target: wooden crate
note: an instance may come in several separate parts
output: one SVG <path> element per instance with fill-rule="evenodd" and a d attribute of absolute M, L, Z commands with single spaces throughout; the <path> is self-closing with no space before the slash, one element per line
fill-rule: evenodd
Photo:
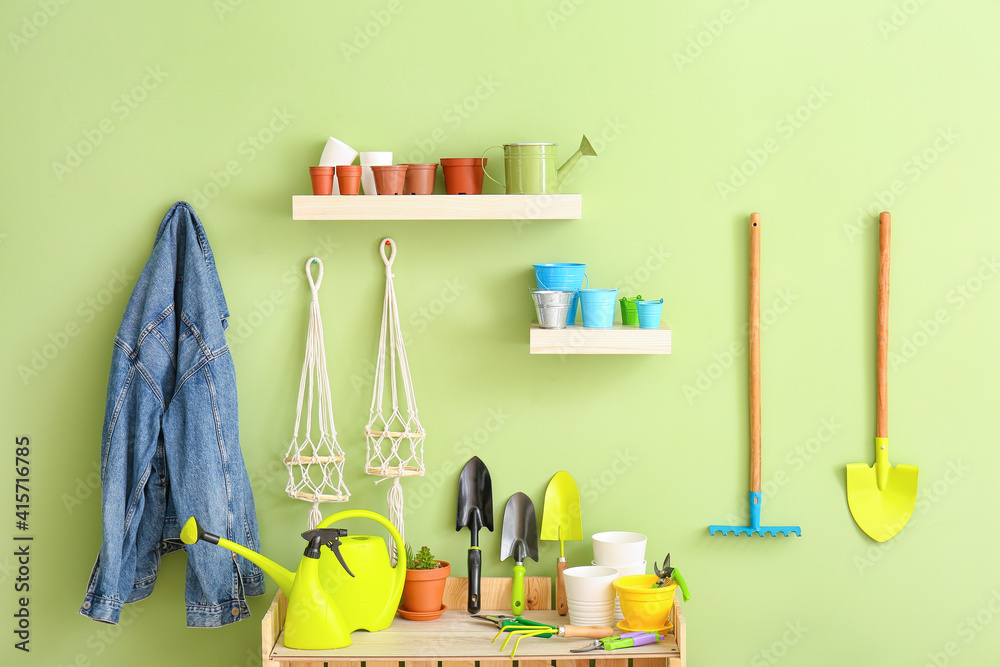
<path fill-rule="evenodd" d="M 635 648 L 572 654 L 569 649 L 581 646 L 589 640 L 545 639 L 526 639 L 520 644 L 515 661 L 509 657 L 510 645 L 501 654 L 498 643 L 490 643 L 495 634 L 485 622 L 472 618 L 465 610 L 467 599 L 467 582 L 466 578 L 450 577 L 447 582 L 444 603 L 449 609 L 439 620 L 417 622 L 396 618 L 390 628 L 376 633 L 354 632 L 350 647 L 326 651 L 303 651 L 284 647 L 282 634 L 288 598 L 279 590 L 262 621 L 262 667 L 478 667 L 513 667 L 589 667 L 592 658 L 596 667 L 631 667 L 659 667 L 686 667 L 686 625 L 679 602 L 675 602 L 673 619 L 674 625 L 665 639 L 659 643 Z M 525 582 L 527 618 L 557 625 L 569 624 L 568 617 L 560 617 L 551 607 L 551 580 L 546 577 L 526 577 Z M 480 583 L 483 610 L 503 610 L 509 607 L 512 578 L 486 578 Z"/>

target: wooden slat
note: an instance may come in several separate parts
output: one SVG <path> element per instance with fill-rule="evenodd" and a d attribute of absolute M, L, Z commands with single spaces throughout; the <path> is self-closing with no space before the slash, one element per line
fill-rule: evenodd
<path fill-rule="evenodd" d="M 628 667 L 628 657 L 622 657 L 620 658 L 595 658 L 595 667 Z M 617 650 L 621 652 L 621 649 Z"/>
<path fill-rule="evenodd" d="M 568 326 L 562 329 L 541 329 L 537 323 L 532 323 L 529 332 L 529 354 L 671 354 L 672 336 L 671 330 L 663 325 L 657 329 L 646 329 L 618 324 L 609 329 L 584 327 L 580 325 Z"/>
<path fill-rule="evenodd" d="M 635 658 L 632 662 L 632 667 L 664 667 L 665 660 L 661 658 Z"/>
<path fill-rule="evenodd" d="M 296 195 L 292 196 L 292 219 L 297 220 L 467 220 L 514 219 L 533 220 L 582 218 L 582 196 L 578 194 L 528 195 L 509 195 L 491 194 L 485 195 L 362 196 L 328 196 Z"/>
<path fill-rule="evenodd" d="M 687 654 L 686 645 L 686 624 L 681 607 L 680 600 L 675 598 L 673 609 L 674 619 L 674 627 L 672 631 L 675 636 L 678 653 L 679 651 L 678 665 L 669 667 L 686 667 Z"/>
<path fill-rule="evenodd" d="M 481 610 L 504 610 L 509 614 L 512 589 L 512 579 L 508 577 L 482 577 L 481 582 Z M 551 580 L 547 577 L 525 577 L 525 605 L 528 610 L 551 609 Z M 468 601 L 468 583 L 465 577 L 450 577 L 446 582 L 444 601 L 449 610 L 466 610 Z"/>
<path fill-rule="evenodd" d="M 276 596 L 261 628 L 270 628 L 270 634 L 263 634 L 265 650 L 269 640 L 273 643 L 264 661 L 265 667 L 302 667 L 307 664 L 321 665 L 324 658 L 330 667 L 361 667 L 361 661 L 366 660 L 368 667 L 399 667 L 399 661 L 405 661 L 405 667 L 436 667 L 441 658 L 453 657 L 440 663 L 440 667 L 474 667 L 478 659 L 481 667 L 514 667 L 506 651 L 501 655 L 497 643 L 490 643 L 496 631 L 482 621 L 471 618 L 466 611 L 467 587 L 464 578 L 452 577 L 446 584 L 446 604 L 449 608 L 439 620 L 425 622 L 407 621 L 398 617 L 389 629 L 375 633 L 354 632 L 351 647 L 322 652 L 294 650 L 284 646 L 282 633 L 274 638 L 274 618 L 284 619 L 287 603 L 283 595 Z M 596 659 L 596 667 L 627 667 L 631 657 L 635 662 L 632 667 L 686 667 L 686 627 L 680 605 L 676 602 L 673 628 L 665 639 L 657 644 L 614 651 L 615 656 Z M 543 667 L 556 662 L 556 667 L 586 667 L 587 659 L 567 653 L 580 643 L 555 639 L 525 638 L 517 650 L 517 667 Z M 545 577 L 530 577 L 525 580 L 527 606 L 526 618 L 557 625 L 567 622 L 551 608 L 551 580 Z M 484 600 L 483 614 L 509 613 L 511 578 L 484 578 L 482 589 Z M 484 604 L 487 600 L 499 606 L 493 608 Z"/>
<path fill-rule="evenodd" d="M 282 591 L 279 590 L 262 620 L 262 667 L 282 667 L 282 662 L 271 660 L 270 656 L 281 632 L 284 622 L 284 609 L 287 605 L 287 600 Z"/>
<path fill-rule="evenodd" d="M 464 611 L 467 609 L 467 579 L 451 577 L 447 580 L 445 592 L 444 603 L 450 610 Z M 474 660 L 442 660 L 439 667 L 476 667 Z M 465 586 L 458 585 L 459 582 L 466 582 Z M 412 667 L 408 661 L 407 667 Z"/>

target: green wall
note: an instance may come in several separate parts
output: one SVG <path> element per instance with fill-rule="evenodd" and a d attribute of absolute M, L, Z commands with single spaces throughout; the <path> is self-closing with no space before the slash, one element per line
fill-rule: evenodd
<path fill-rule="evenodd" d="M 27 665 L 256 665 L 260 619 L 275 589 L 250 603 L 255 618 L 217 631 L 184 626 L 182 555 L 165 559 L 154 595 L 128 610 L 116 629 L 77 615 L 100 539 L 99 448 L 112 339 L 163 214 L 176 199 L 192 201 L 206 226 L 234 319 L 230 339 L 238 372 L 243 452 L 252 477 L 265 552 L 288 566 L 297 562 L 307 505 L 286 499 L 281 461 L 291 433 L 309 298 L 300 267 L 312 253 L 326 260 L 322 299 L 336 422 L 348 459 L 349 507 L 384 511 L 386 487 L 363 475 L 364 441 L 384 279 L 376 243 L 389 235 L 398 243 L 397 288 L 421 417 L 428 431 L 425 479 L 405 479 L 407 538 L 464 568 L 468 534 L 453 531 L 456 471 L 475 450 L 492 469 L 497 509 L 518 489 L 541 505 L 546 482 L 559 468 L 571 471 L 581 487 L 585 533 L 624 528 L 649 534 L 649 561 L 670 552 L 694 591 L 686 610 L 692 667 L 734 665 L 981 665 L 1000 652 L 996 468 L 1000 233 L 996 224 L 1000 101 L 997 3 L 896 0 L 839 3 L 526 1 L 486 4 L 454 1 L 97 3 L 15 0 L 0 8 L 3 159 L 0 270 L 3 284 L 2 427 L 7 462 L 0 483 L 5 502 L 0 563 L 2 660 Z M 289 197 L 309 190 L 307 175 L 330 134 L 362 150 L 396 150 L 397 162 L 480 154 L 489 144 L 554 140 L 567 155 L 584 131 L 601 154 L 578 168 L 563 189 L 585 195 L 580 221 L 292 222 Z M 531 262 L 587 261 L 591 283 L 663 298 L 675 345 L 671 356 L 528 356 Z M 873 459 L 876 215 L 883 208 L 894 214 L 891 317 L 890 418 L 894 462 L 920 465 L 920 495 L 912 520 L 896 538 L 880 546 L 857 529 L 846 504 L 844 464 Z M 735 521 L 745 503 L 748 440 L 746 347 L 747 215 L 763 213 L 762 332 L 765 523 L 799 523 L 802 539 L 709 537 L 707 524 Z M 26 435 L 31 441 L 31 654 L 13 649 L 15 594 L 14 439 Z M 483 535 L 486 575 L 510 574 L 510 563 L 498 563 L 499 531 Z M 553 574 L 557 547 L 544 543 L 528 574 Z M 567 547 L 574 564 L 591 560 L 588 543 Z"/>

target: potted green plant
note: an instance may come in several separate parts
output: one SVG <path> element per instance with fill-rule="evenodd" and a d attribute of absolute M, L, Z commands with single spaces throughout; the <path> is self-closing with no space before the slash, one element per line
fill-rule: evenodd
<path fill-rule="evenodd" d="M 424 614 L 440 614 L 443 609 L 443 598 L 446 579 L 450 574 L 450 563 L 436 559 L 427 546 L 423 546 L 415 555 L 408 543 L 406 549 L 407 569 L 401 602 L 402 609 L 415 615 Z"/>

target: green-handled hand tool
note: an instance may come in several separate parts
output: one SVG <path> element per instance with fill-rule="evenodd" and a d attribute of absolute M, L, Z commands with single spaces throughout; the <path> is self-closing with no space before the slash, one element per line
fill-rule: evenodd
<path fill-rule="evenodd" d="M 514 560 L 511 608 L 514 615 L 519 615 L 525 610 L 524 569 L 523 561 L 528 557 L 538 562 L 538 534 L 534 508 L 531 499 L 523 493 L 517 492 L 509 498 L 505 506 L 502 529 L 500 557 L 501 561 L 513 556 Z"/>

